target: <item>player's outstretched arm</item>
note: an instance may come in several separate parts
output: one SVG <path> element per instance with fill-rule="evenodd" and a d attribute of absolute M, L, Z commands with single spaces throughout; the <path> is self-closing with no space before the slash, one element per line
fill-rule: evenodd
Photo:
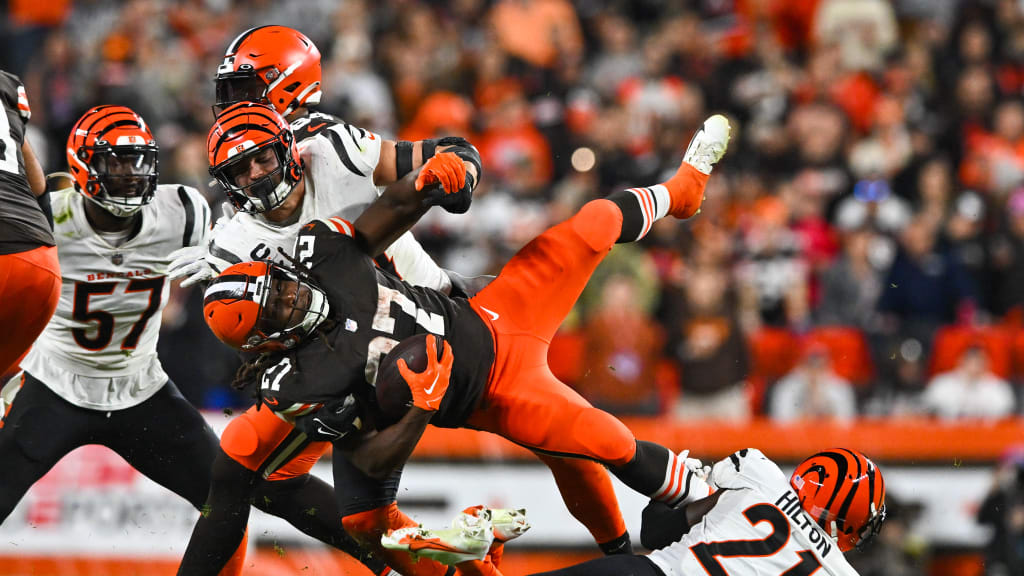
<path fill-rule="evenodd" d="M 438 139 L 429 139 L 415 142 L 403 141 L 384 141 L 381 147 L 379 160 L 373 176 L 376 185 L 387 185 L 428 164 L 444 153 L 456 160 L 454 164 L 461 176 L 456 179 L 445 179 L 440 186 L 430 191 L 432 205 L 437 205 L 452 213 L 463 213 L 467 211 L 471 203 L 473 193 L 482 176 L 482 161 L 479 151 L 467 139 L 460 137 L 449 136 Z"/>
<path fill-rule="evenodd" d="M 440 205 L 451 211 L 449 204 L 455 202 L 469 206 L 467 183 L 473 178 L 466 170 L 466 165 L 454 152 L 442 152 L 430 158 L 419 172 L 410 174 L 387 187 L 382 195 L 362 213 L 353 224 L 364 242 L 367 253 L 375 257 L 380 254 L 418 221 L 430 206 Z"/>
<path fill-rule="evenodd" d="M 380 254 L 398 238 L 408 230 L 425 214 L 429 207 L 423 204 L 424 194 L 415 188 L 416 174 L 411 174 L 386 187 L 385 191 L 352 223 L 363 243 L 363 247 L 367 254 L 374 257 Z"/>

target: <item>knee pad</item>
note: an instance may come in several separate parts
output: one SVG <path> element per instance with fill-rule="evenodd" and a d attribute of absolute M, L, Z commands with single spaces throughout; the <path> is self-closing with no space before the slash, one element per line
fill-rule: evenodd
<path fill-rule="evenodd" d="M 259 468 L 260 463 L 256 457 L 260 444 L 260 438 L 254 424 L 248 417 L 248 412 L 231 421 L 222 433 L 220 444 L 223 451 L 234 460 L 249 469 L 254 471 Z"/>
<path fill-rule="evenodd" d="M 594 251 L 603 252 L 610 250 L 617 240 L 621 231 L 623 218 L 621 210 L 611 201 L 602 199 L 587 202 L 570 220 L 573 229 Z"/>

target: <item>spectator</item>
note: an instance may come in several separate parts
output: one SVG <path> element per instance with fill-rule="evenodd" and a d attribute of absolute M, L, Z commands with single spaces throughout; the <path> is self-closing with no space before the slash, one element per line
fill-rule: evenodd
<path fill-rule="evenodd" d="M 1008 576 L 1024 573 L 1024 452 L 1018 447 L 1006 452 L 993 475 L 993 484 L 978 511 L 978 522 L 993 529 L 992 536 L 985 549 L 986 574 L 990 576 Z"/>
<path fill-rule="evenodd" d="M 873 72 L 880 70 L 885 54 L 895 46 L 898 40 L 895 14 L 891 4 L 886 0 L 821 0 L 814 21 L 814 35 L 818 43 L 835 43 L 839 44 L 842 64 L 846 70 Z"/>
<path fill-rule="evenodd" d="M 825 420 L 848 421 L 856 415 L 856 399 L 851 384 L 834 373 L 832 369 L 828 349 L 820 344 L 811 344 L 805 351 L 799 364 L 788 374 L 778 381 L 771 392 L 770 411 L 771 418 L 780 422 L 789 422 L 801 420 Z"/>
<path fill-rule="evenodd" d="M 709 419 L 740 422 L 750 419 L 747 381 L 749 362 L 745 341 L 731 301 L 727 273 L 707 266 L 689 271 L 682 298 L 675 291 L 673 300 L 678 303 L 671 314 L 669 355 L 676 360 L 680 375 L 680 395 L 672 410 L 675 417 L 681 420 Z"/>
<path fill-rule="evenodd" d="M 889 493 L 886 496 L 886 519 L 884 528 L 868 549 L 851 552 L 847 557 L 859 576 L 925 576 L 926 573 L 922 543 L 910 533 L 911 526 L 919 516 L 921 506 L 908 503 Z"/>
<path fill-rule="evenodd" d="M 994 288 L 990 280 L 990 260 L 988 252 L 988 243 L 983 235 L 985 222 L 986 208 L 984 199 L 972 190 L 959 194 L 954 204 L 954 208 L 946 222 L 943 241 L 948 242 L 952 257 L 970 278 L 972 284 L 975 288 L 978 306 L 987 313 L 990 309 L 989 304 L 992 300 L 991 293 Z"/>
<path fill-rule="evenodd" d="M 878 308 L 887 318 L 888 332 L 916 337 L 929 347 L 935 330 L 941 325 L 970 317 L 974 307 L 974 289 L 968 276 L 947 248 L 937 244 L 937 232 L 935 224 L 918 215 L 902 232 L 900 249 L 884 280 Z"/>
<path fill-rule="evenodd" d="M 1010 196 L 1006 203 L 1005 218 L 1001 232 L 994 238 L 992 251 L 994 279 L 993 283 L 996 287 L 994 312 L 999 315 L 1004 315 L 1014 308 L 1024 309 L 1024 188 L 1020 188 Z"/>
<path fill-rule="evenodd" d="M 588 367 L 576 386 L 577 391 L 595 406 L 615 414 L 658 414 L 661 410 L 659 392 L 656 385 L 656 373 L 660 352 L 663 347 L 663 337 L 656 323 L 639 304 L 637 281 L 629 275 L 616 275 L 605 278 L 601 285 L 601 298 L 598 308 L 589 315 L 584 325 L 586 347 L 584 366 Z"/>
<path fill-rule="evenodd" d="M 987 353 L 981 345 L 969 347 L 963 354 L 956 368 L 950 371 L 936 375 L 928 384 L 922 400 L 927 411 L 936 415 L 945 420 L 964 418 L 991 420 L 1004 418 L 1013 414 L 1016 403 L 1013 390 L 1009 383 L 989 371 Z"/>
<path fill-rule="evenodd" d="M 742 319 L 748 331 L 763 325 L 778 326 L 799 326 L 806 322 L 809 266 L 801 249 L 798 236 L 787 227 L 788 215 L 787 208 L 779 198 L 769 196 L 759 199 L 754 206 L 752 225 L 743 236 L 742 251 L 737 268 L 737 279 L 740 296 Z"/>
<path fill-rule="evenodd" d="M 847 231 L 842 238 L 842 254 L 822 275 L 822 295 L 817 312 L 818 323 L 822 325 L 840 325 L 856 327 L 864 331 L 873 330 L 877 315 L 876 302 L 881 291 L 882 281 L 881 272 L 872 260 L 870 250 L 877 236 L 865 226 Z"/>

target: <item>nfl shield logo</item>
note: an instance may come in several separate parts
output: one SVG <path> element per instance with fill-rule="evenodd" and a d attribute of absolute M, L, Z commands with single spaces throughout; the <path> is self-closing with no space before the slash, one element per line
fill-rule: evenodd
<path fill-rule="evenodd" d="M 123 254 L 119 253 L 116 253 L 111 256 L 111 262 L 115 265 L 120 266 L 123 262 Z"/>

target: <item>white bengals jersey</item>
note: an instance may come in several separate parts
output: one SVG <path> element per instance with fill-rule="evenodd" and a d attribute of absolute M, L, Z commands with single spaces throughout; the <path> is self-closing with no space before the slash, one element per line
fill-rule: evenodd
<path fill-rule="evenodd" d="M 207 261 L 219 272 L 234 264 L 246 261 L 265 259 L 284 261 L 279 249 L 291 255 L 301 226 L 313 220 L 338 216 L 352 223 L 382 192 L 373 182 L 373 172 L 379 160 L 382 140 L 380 136 L 345 123 L 338 123 L 319 130 L 316 134 L 301 141 L 299 146 L 304 168 L 305 192 L 298 219 L 285 226 L 274 225 L 258 214 L 236 213 L 225 226 L 219 228 L 209 241 Z M 440 269 L 411 234 L 407 231 L 384 252 L 400 277 L 412 284 L 429 287 L 447 292 L 450 288 L 450 281 L 446 273 Z"/>
<path fill-rule="evenodd" d="M 157 343 L 161 322 L 161 313 L 167 301 L 170 285 L 165 276 L 171 252 L 181 247 L 199 245 L 205 241 L 209 231 L 210 209 L 202 195 L 193 188 L 175 185 L 159 185 L 152 201 L 141 209 L 141 227 L 136 235 L 115 248 L 93 230 L 86 218 L 83 204 L 89 201 L 71 188 L 50 193 L 62 280 L 61 297 L 56 311 L 20 367 L 40 380 L 56 393 L 74 405 L 97 410 L 117 410 L 137 405 L 155 394 L 168 380 L 157 356 Z"/>
<path fill-rule="evenodd" d="M 812 575 L 856 576 L 856 571 L 849 565 L 837 544 L 802 508 L 785 475 L 776 464 L 755 449 L 744 449 L 715 464 L 711 473 L 711 483 L 724 491 L 714 507 L 676 543 L 652 553 L 648 556 L 667 576 L 808 576 Z"/>

